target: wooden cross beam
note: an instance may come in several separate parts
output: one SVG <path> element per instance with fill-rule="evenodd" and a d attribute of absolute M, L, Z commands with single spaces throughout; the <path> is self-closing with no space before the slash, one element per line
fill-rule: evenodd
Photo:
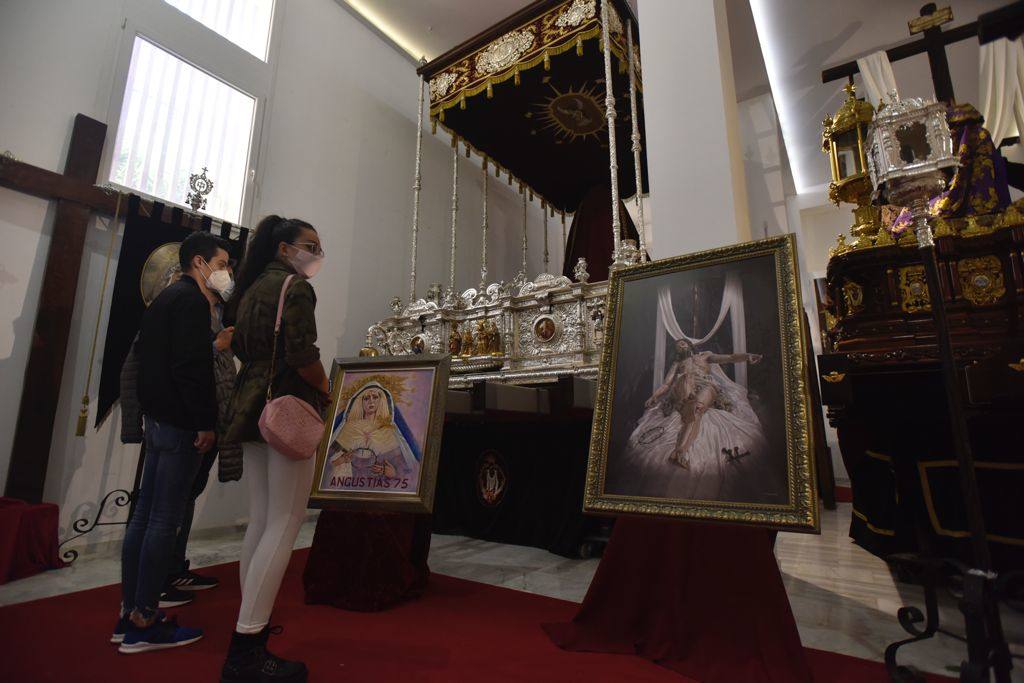
<path fill-rule="evenodd" d="M 75 119 L 63 176 L 35 174 L 37 197 L 44 192 L 57 201 L 56 211 L 25 374 L 5 492 L 6 496 L 38 503 L 42 497 L 79 274 L 86 233 L 91 214 L 99 199 L 90 194 L 99 168 L 107 125 L 79 114 Z"/>
<path fill-rule="evenodd" d="M 940 26 L 953 20 L 952 13 L 949 7 L 937 9 L 935 3 L 928 3 L 920 9 L 920 17 L 909 22 L 911 34 L 920 32 L 924 36 L 917 40 L 887 49 L 886 53 L 890 62 L 898 61 L 927 52 L 936 98 L 950 103 L 955 100 L 945 47 L 950 44 L 978 36 L 978 22 L 972 22 L 945 32 Z M 824 69 L 822 73 L 822 82 L 826 83 L 844 78 L 851 78 L 860 71 L 855 60 L 846 63 Z"/>
<path fill-rule="evenodd" d="M 78 281 L 88 223 L 93 213 L 113 215 L 119 194 L 95 185 L 107 128 L 103 123 L 78 113 L 75 118 L 64 174 L 60 174 L 7 158 L 0 158 L 0 186 L 57 202 L 57 206 L 24 380 L 5 492 L 7 496 L 38 503 L 42 498 Z M 204 217 L 181 211 L 180 225 L 193 230 L 201 230 Z M 155 204 L 144 200 L 139 206 L 142 212 L 150 216 Z M 165 212 L 173 212 L 173 207 L 165 206 Z"/>

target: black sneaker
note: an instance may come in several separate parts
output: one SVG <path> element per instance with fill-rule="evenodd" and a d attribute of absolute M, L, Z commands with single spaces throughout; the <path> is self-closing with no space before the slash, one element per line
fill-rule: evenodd
<path fill-rule="evenodd" d="M 194 599 L 193 595 L 187 592 L 170 587 L 168 587 L 160 596 L 158 607 L 163 609 L 182 606 L 191 603 Z"/>
<path fill-rule="evenodd" d="M 190 563 L 186 560 L 184 570 L 180 573 L 169 580 L 169 587 L 182 591 L 199 591 L 217 587 L 219 583 L 218 579 L 198 574 L 190 570 Z"/>
<path fill-rule="evenodd" d="M 156 650 L 179 647 L 193 643 L 201 639 L 203 635 L 202 629 L 195 629 L 178 626 L 175 618 L 162 621 L 156 621 L 151 625 L 145 628 L 140 628 L 130 625 L 119 648 L 119 652 L 126 654 L 132 654 Z"/>
<path fill-rule="evenodd" d="M 130 617 L 130 613 L 120 617 L 116 624 L 110 639 L 110 643 L 119 644 L 123 642 L 126 632 L 131 626 Z M 156 621 L 162 621 L 166 618 L 166 614 L 162 611 L 158 611 L 156 615 Z"/>
<path fill-rule="evenodd" d="M 221 672 L 221 683 L 306 683 L 308 676 L 308 670 L 304 663 L 282 659 L 267 651 L 266 644 L 270 633 L 280 633 L 280 626 L 273 629 L 265 627 L 262 632 L 255 634 L 242 634 L 235 632 L 232 637 L 228 655 Z"/>

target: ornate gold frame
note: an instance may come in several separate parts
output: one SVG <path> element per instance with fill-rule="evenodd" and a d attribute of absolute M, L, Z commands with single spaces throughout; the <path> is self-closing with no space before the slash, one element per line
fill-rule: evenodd
<path fill-rule="evenodd" d="M 786 235 L 613 270 L 610 277 L 605 326 L 606 342 L 603 346 L 584 501 L 584 511 L 599 513 L 654 515 L 769 527 L 784 530 L 817 533 L 819 529 L 818 501 L 812 443 L 811 400 L 807 377 L 805 334 L 794 236 Z M 612 404 L 616 381 L 616 362 L 620 336 L 621 312 L 625 283 L 673 273 L 759 257 L 771 255 L 775 262 L 781 341 L 786 420 L 788 503 L 777 505 L 674 499 L 658 499 L 605 493 L 605 487 Z"/>
<path fill-rule="evenodd" d="M 336 358 L 332 364 L 331 375 L 332 382 L 331 401 L 323 434 L 315 456 L 314 478 L 311 484 L 309 508 L 330 507 L 400 511 L 428 514 L 432 512 L 445 410 L 450 362 L 450 356 L 418 354 L 407 356 Z M 386 492 L 322 492 L 319 487 L 336 414 L 345 372 L 350 371 L 364 372 L 378 369 L 385 374 L 397 370 L 430 369 L 434 371 L 426 438 L 423 445 L 423 459 L 420 470 L 419 486 L 416 495 L 397 494 Z"/>

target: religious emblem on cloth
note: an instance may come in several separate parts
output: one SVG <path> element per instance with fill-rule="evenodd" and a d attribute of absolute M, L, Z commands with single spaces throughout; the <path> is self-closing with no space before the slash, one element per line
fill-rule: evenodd
<path fill-rule="evenodd" d="M 593 137 L 597 139 L 599 133 L 605 129 L 607 122 L 604 107 L 600 99 L 604 95 L 599 93 L 595 85 L 586 83 L 583 87 L 562 92 L 552 86 L 553 94 L 534 106 L 539 110 L 538 117 L 543 124 L 542 130 L 551 130 L 560 141 L 567 140 L 571 142 L 581 138 Z"/>
<path fill-rule="evenodd" d="M 481 454 L 478 464 L 477 473 L 477 484 L 478 497 L 483 504 L 489 507 L 494 507 L 500 504 L 503 499 L 508 487 L 508 478 L 503 458 L 497 451 L 489 450 Z"/>

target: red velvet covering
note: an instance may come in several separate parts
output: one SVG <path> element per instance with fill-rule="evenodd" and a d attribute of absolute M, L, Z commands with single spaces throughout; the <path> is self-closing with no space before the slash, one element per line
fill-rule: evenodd
<path fill-rule="evenodd" d="M 427 563 L 431 534 L 431 516 L 405 513 L 323 510 L 319 516 L 310 553 L 303 575 L 306 604 L 326 604 L 353 611 L 381 611 L 408 599 L 419 597 L 425 588 L 430 574 Z"/>
<path fill-rule="evenodd" d="M 14 498 L 0 497 L 0 584 L 33 575 L 48 569 L 64 567 L 58 556 L 58 533 L 59 509 L 57 505 L 47 503 L 31 504 Z"/>
<path fill-rule="evenodd" d="M 772 547 L 774 533 L 763 529 L 697 524 L 666 520 L 623 517 L 617 521 L 613 534 L 582 606 L 572 622 L 543 625 L 552 640 L 563 649 L 607 653 L 635 653 L 702 683 L 810 682 L 811 676 Z"/>

